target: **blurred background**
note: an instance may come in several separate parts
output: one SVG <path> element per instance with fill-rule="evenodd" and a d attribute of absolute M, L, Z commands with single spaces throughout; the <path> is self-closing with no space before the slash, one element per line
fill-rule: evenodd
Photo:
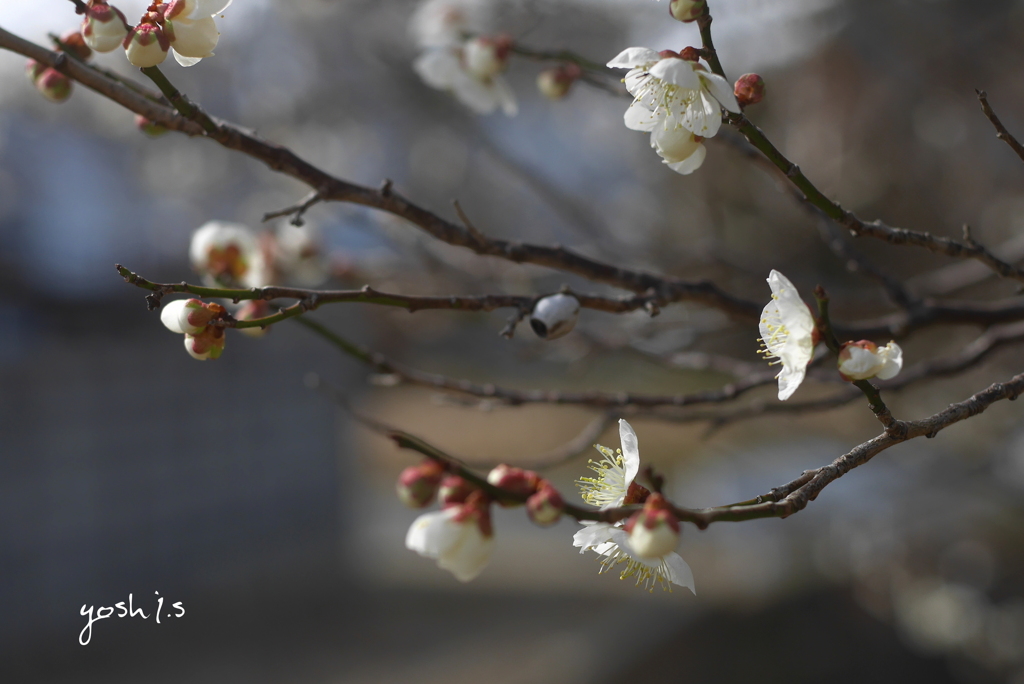
<path fill-rule="evenodd" d="M 113 269 L 115 261 L 156 281 L 197 280 L 186 261 L 190 232 L 210 218 L 260 225 L 262 214 L 296 203 L 307 188 L 205 140 L 141 134 L 130 113 L 81 87 L 61 106 L 44 101 L 25 78 L 22 56 L 0 52 L 0 523 L 0 663 L 20 681 L 579 682 L 671 681 L 1024 682 L 1024 429 L 1019 406 L 1004 402 L 932 439 L 901 444 L 831 485 L 807 510 L 790 519 L 685 528 L 682 554 L 694 570 L 698 594 L 637 590 L 571 547 L 572 523 L 541 531 L 516 510 L 496 512 L 497 547 L 489 568 L 468 586 L 403 547 L 413 517 L 393 495 L 394 477 L 415 458 L 354 424 L 309 379 L 335 387 L 363 411 L 475 463 L 527 465 L 576 436 L 595 416 L 586 409 L 452 401 L 425 390 L 388 384 L 297 325 L 283 324 L 259 341 L 233 334 L 220 361 L 198 364 Z M 818 282 L 829 289 L 839 321 L 878 316 L 893 310 L 876 284 L 845 268 L 818 233 L 824 229 L 779 184 L 721 135 L 700 171 L 683 178 L 664 167 L 644 136 L 621 125 L 627 100 L 578 84 L 563 102 L 536 93 L 537 63 L 513 58 L 508 77 L 519 99 L 519 116 L 475 116 L 447 94 L 425 87 L 410 67 L 418 51 L 407 29 L 417 3 L 403 0 L 237 0 L 224 15 L 217 55 L 188 70 L 166 62 L 167 78 L 212 113 L 252 129 L 344 179 L 375 186 L 386 177 L 416 202 L 454 220 L 453 198 L 488 235 L 569 247 L 626 267 L 715 281 L 734 294 L 767 302 L 769 269 L 782 270 L 807 295 Z M 1024 257 L 1024 169 L 980 113 L 974 89 L 985 89 L 1008 129 L 1024 135 L 1024 2 L 925 0 L 712 0 L 717 48 L 729 76 L 757 70 L 767 81 L 768 97 L 747 113 L 824 191 L 864 218 L 955 237 L 970 222 L 974 237 L 1016 258 Z M 510 342 L 497 336 L 509 313 L 393 312 L 354 303 L 323 308 L 311 315 L 348 338 L 423 370 L 509 386 L 680 393 L 722 386 L 730 375 L 686 368 L 694 353 L 714 352 L 756 365 L 756 330 L 701 306 L 673 305 L 656 318 L 585 311 L 575 333 L 547 343 L 522 326 Z M 711 430 L 709 422 L 632 417 L 644 460 L 665 472 L 673 498 L 686 506 L 720 505 L 758 495 L 836 457 L 879 432 L 860 401 L 832 412 L 758 417 Z M 333 288 L 363 286 L 414 294 L 533 293 L 570 285 L 583 291 L 610 291 L 549 270 L 474 257 L 385 214 L 335 203 L 309 210 Z M 532 49 L 571 49 L 602 63 L 630 45 L 678 49 L 700 43 L 695 26 L 674 22 L 651 0 L 499 2 L 488 21 Z M 917 292 L 981 299 L 1017 296 L 1014 286 L 930 253 L 858 241 L 854 246 Z M 920 383 L 886 399 L 898 418 L 921 418 L 1020 371 L 1020 350 L 1009 347 L 959 377 Z M 0 27 L 42 44 L 78 24 L 70 2 L 0 2 Z M 186 615 L 174 620 L 109 619 L 95 623 L 90 645 L 78 645 L 82 606 L 109 606 L 129 596 L 149 613 L 159 597 L 183 603 Z M 940 325 L 901 339 L 909 362 L 955 353 L 980 331 Z M 584 456 L 545 473 L 566 493 L 586 470 Z M 93 61 L 133 78 L 139 75 L 117 51 Z M 839 385 L 810 380 L 796 398 L 822 397 Z M 744 396 L 743 405 L 775 401 L 774 387 Z M 147 2 L 124 0 L 117 4 L 133 22 Z M 611 429 L 597 441 L 616 448 Z"/>

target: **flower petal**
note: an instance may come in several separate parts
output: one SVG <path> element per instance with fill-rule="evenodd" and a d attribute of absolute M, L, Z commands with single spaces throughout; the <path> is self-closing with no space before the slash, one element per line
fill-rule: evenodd
<path fill-rule="evenodd" d="M 896 376 L 901 370 L 903 363 L 903 354 L 902 350 L 896 342 L 890 341 L 886 346 L 879 348 L 878 353 L 883 362 L 881 368 L 878 372 L 876 377 L 882 380 L 887 380 Z"/>
<path fill-rule="evenodd" d="M 621 448 L 625 466 L 625 481 L 627 489 L 629 485 L 635 478 L 639 471 L 640 464 L 640 460 L 637 437 L 633 429 L 625 419 L 619 419 L 619 427 Z"/>
<path fill-rule="evenodd" d="M 185 330 L 180 325 L 179 320 L 182 312 L 185 307 L 187 300 L 183 299 L 179 299 L 167 303 L 162 306 L 160 317 L 162 323 L 170 330 L 175 333 L 184 334 Z"/>
<path fill-rule="evenodd" d="M 171 44 L 175 51 L 185 57 L 202 58 L 212 56 L 212 52 L 219 40 L 220 33 L 212 16 L 196 20 L 182 19 L 167 23 L 172 27 L 171 33 L 174 37 Z"/>
<path fill-rule="evenodd" d="M 184 57 L 172 47 L 171 52 L 175 59 L 181 66 L 186 67 L 194 66 L 200 62 L 202 58 Z"/>
<path fill-rule="evenodd" d="M 696 135 L 707 138 L 712 137 L 717 133 L 721 125 L 721 109 L 718 103 L 701 91 L 686 108 L 681 119 L 681 125 L 691 131 Z"/>
<path fill-rule="evenodd" d="M 740 113 L 741 111 L 733 90 L 733 86 L 728 83 L 728 81 L 719 75 L 707 72 L 701 72 L 699 76 L 706 90 L 724 107 L 728 110 L 735 113 Z"/>
<path fill-rule="evenodd" d="M 660 55 L 655 51 L 649 48 L 639 47 L 631 47 L 624 50 L 605 65 L 610 68 L 630 68 L 630 69 L 657 62 L 661 59 Z"/>
<path fill-rule="evenodd" d="M 450 520 L 458 513 L 458 508 L 450 508 L 440 511 L 435 511 L 423 514 L 416 518 L 408 530 L 405 542 L 407 548 L 429 558 L 438 558 L 458 542 L 462 526 Z"/>
<path fill-rule="evenodd" d="M 233 0 L 196 0 L 193 16 L 196 18 L 211 17 L 221 13 L 231 4 Z"/>
<path fill-rule="evenodd" d="M 695 591 L 694 580 L 692 571 L 686 562 L 676 553 L 670 553 L 664 557 L 663 561 L 665 566 L 669 571 L 669 575 L 668 579 L 675 584 L 689 589 L 695 596 Z"/>
<path fill-rule="evenodd" d="M 698 144 L 698 147 L 690 157 L 678 162 L 670 163 L 666 160 L 663 160 L 672 170 L 682 175 L 687 175 L 697 170 L 704 162 L 706 155 L 706 147 L 702 144 Z"/>
<path fill-rule="evenodd" d="M 779 389 L 778 396 L 779 400 L 785 400 L 792 396 L 804 379 L 806 372 L 806 364 L 801 365 L 797 364 L 789 364 L 784 361 L 783 368 L 778 377 Z"/>
<path fill-rule="evenodd" d="M 581 554 L 588 549 L 609 542 L 611 538 L 610 532 L 613 528 L 612 524 L 600 523 L 584 523 L 584 526 L 574 534 L 573 541 L 573 546 L 581 548 Z"/>
<path fill-rule="evenodd" d="M 484 536 L 475 522 L 468 522 L 460 525 L 461 533 L 457 542 L 438 558 L 438 566 L 451 572 L 460 582 L 467 582 L 477 577 L 487 564 L 493 549 L 494 541 L 493 536 Z"/>
<path fill-rule="evenodd" d="M 683 59 L 670 57 L 662 59 L 648 70 L 651 75 L 667 83 L 681 88 L 695 90 L 700 88 L 701 82 L 694 69 L 694 63 Z"/>
<path fill-rule="evenodd" d="M 626 111 L 624 116 L 624 120 L 626 127 L 632 130 L 647 132 L 651 131 L 660 121 L 661 117 L 643 105 L 638 102 L 634 102 Z"/>

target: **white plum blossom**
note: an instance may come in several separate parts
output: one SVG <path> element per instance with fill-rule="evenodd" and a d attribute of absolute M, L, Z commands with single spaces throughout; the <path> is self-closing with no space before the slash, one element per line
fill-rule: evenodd
<path fill-rule="evenodd" d="M 669 167 L 681 174 L 690 174 L 702 164 L 705 156 L 702 139 L 716 135 L 720 127 L 722 106 L 732 112 L 741 112 L 730 84 L 723 78 L 708 71 L 694 59 L 689 59 L 671 50 L 659 52 L 644 47 L 631 47 L 623 51 L 608 63 L 609 68 L 629 69 L 624 79 L 627 89 L 635 98 L 623 117 L 625 124 L 630 129 L 651 133 L 651 144 Z"/>
<path fill-rule="evenodd" d="M 620 579 L 635 578 L 636 584 L 651 589 L 658 584 L 671 591 L 671 583 L 694 590 L 693 573 L 684 560 L 673 550 L 657 557 L 644 557 L 637 553 L 630 544 L 629 535 L 623 527 L 623 521 L 614 525 L 603 523 L 586 524 L 574 534 L 573 543 L 583 553 L 589 549 L 598 554 L 601 565 L 600 574 L 613 568 L 620 570 Z M 642 501 L 649 493 L 633 481 L 639 472 L 640 462 L 636 433 L 624 419 L 619 420 L 621 449 L 615 452 L 603 446 L 595 445 L 604 458 L 600 461 L 590 461 L 590 468 L 599 474 L 597 478 L 581 478 L 577 483 L 586 502 L 604 509 Z"/>
<path fill-rule="evenodd" d="M 425 514 L 418 517 L 409 528 L 405 542 L 407 548 L 429 558 L 436 559 L 438 566 L 451 572 L 459 581 L 467 582 L 478 576 L 490 559 L 494 540 L 490 525 L 490 517 L 486 507 L 481 508 L 468 503 Z"/>
<path fill-rule="evenodd" d="M 492 4 L 487 0 L 428 0 L 419 5 L 410 20 L 410 32 L 418 47 L 426 48 L 461 45 L 470 35 L 482 33 L 487 25 Z"/>
<path fill-rule="evenodd" d="M 129 31 L 129 27 L 123 13 L 116 8 L 109 5 L 103 0 L 91 0 L 84 14 L 81 30 L 81 34 L 85 42 L 91 49 L 101 53 L 111 52 L 121 46 Z"/>
<path fill-rule="evenodd" d="M 246 225 L 219 221 L 209 221 L 193 233 L 189 252 L 192 265 L 210 284 L 250 287 L 262 287 L 268 284 L 268 267 L 257 236 Z"/>
<path fill-rule="evenodd" d="M 582 497 L 587 503 L 604 509 L 621 506 L 626 499 L 634 480 L 639 472 L 640 462 L 637 436 L 627 421 L 619 419 L 619 427 L 621 448 L 614 452 L 609 448 L 599 445 L 594 446 L 604 458 L 599 461 L 589 460 L 589 468 L 598 474 L 597 478 L 584 477 L 577 481 L 582 493 Z"/>
<path fill-rule="evenodd" d="M 514 93 L 500 72 L 504 67 L 508 46 L 497 39 L 476 38 L 462 45 L 431 48 L 414 61 L 413 68 L 426 84 L 436 89 L 450 92 L 462 103 L 478 114 L 489 114 L 500 108 L 506 116 L 515 116 L 518 110 Z"/>
<path fill-rule="evenodd" d="M 818 339 L 817 325 L 807 305 L 800 297 L 795 287 L 784 275 L 773 269 L 767 279 L 772 291 L 772 298 L 762 312 L 759 327 L 763 349 L 761 353 L 774 364 L 782 364 L 782 370 L 778 375 L 779 391 L 778 396 L 780 400 L 786 400 L 791 396 L 804 379 L 807 367 L 812 359 Z"/>
<path fill-rule="evenodd" d="M 172 51 L 177 62 L 186 67 L 196 64 L 202 59 L 213 55 L 213 51 L 219 40 L 220 35 L 213 18 L 222 12 L 231 4 L 232 0 L 172 0 L 165 9 L 164 17 Z"/>
<path fill-rule="evenodd" d="M 882 380 L 887 380 L 893 378 L 900 372 L 903 362 L 902 350 L 896 342 L 890 341 L 887 345 L 880 347 L 869 341 L 864 340 L 857 342 L 851 342 L 844 345 L 840 352 L 838 365 L 840 374 L 847 380 L 865 380 L 876 377 Z"/>

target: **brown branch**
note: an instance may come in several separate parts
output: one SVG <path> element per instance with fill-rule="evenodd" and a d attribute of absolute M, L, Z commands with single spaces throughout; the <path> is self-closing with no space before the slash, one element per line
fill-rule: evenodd
<path fill-rule="evenodd" d="M 333 177 L 297 156 L 289 149 L 261 139 L 229 123 L 212 119 L 193 103 L 184 101 L 195 109 L 193 117 L 213 127 L 209 132 L 192 120 L 108 78 L 91 67 L 48 50 L 0 29 L 0 48 L 19 53 L 56 68 L 75 80 L 154 122 L 189 135 L 204 135 L 224 146 L 264 162 L 269 168 L 304 182 L 318 193 L 322 201 L 344 201 L 382 210 L 405 219 L 441 241 L 473 250 L 477 254 L 557 269 L 646 296 L 651 304 L 658 306 L 681 302 L 697 302 L 746 320 L 757 320 L 764 304 L 735 297 L 708 280 L 691 281 L 623 268 L 586 257 L 559 245 L 545 246 L 487 237 L 445 219 L 401 197 L 388 182 L 379 189 L 367 188 Z M 992 304 L 985 302 L 938 302 L 926 299 L 910 311 L 902 311 L 882 318 L 835 327 L 840 334 L 852 337 L 901 336 L 919 328 L 937 323 L 966 323 L 986 325 L 1024 319 L 1024 304 L 1015 301 Z M 741 117 L 736 126 L 782 170 L 797 170 L 788 177 L 801 188 L 811 187 L 820 201 L 809 198 L 816 207 L 831 206 L 830 219 L 846 221 L 848 215 L 821 195 L 791 163 L 778 152 L 757 128 Z M 884 227 L 882 231 L 896 231 L 910 243 L 923 236 L 930 240 L 953 241 Z M 979 248 L 960 246 L 955 249 L 960 256 L 977 255 Z M 758 146 L 757 140 L 768 146 L 768 152 Z"/>
<path fill-rule="evenodd" d="M 298 204 L 276 211 L 265 213 L 262 219 L 263 222 L 283 216 L 291 216 L 290 224 L 301 227 L 304 223 L 303 216 L 310 208 L 321 201 L 320 195 L 315 191 L 310 193 Z"/>
<path fill-rule="evenodd" d="M 515 390 L 490 383 L 482 384 L 412 369 L 350 342 L 319 323 L 305 318 L 295 318 L 298 322 L 333 344 L 343 352 L 369 366 L 379 373 L 390 375 L 398 382 L 452 392 L 513 406 L 536 403 L 586 406 L 604 409 L 615 409 L 624 407 L 651 408 L 666 406 L 679 407 L 728 402 L 752 389 L 773 382 L 776 376 L 775 371 L 767 370 L 726 385 L 722 388 L 678 395 L 653 395 L 625 392 L 610 392 L 588 391 L 574 392 L 536 389 L 528 390 Z"/>
<path fill-rule="evenodd" d="M 924 419 L 905 422 L 906 429 L 897 434 L 884 433 L 857 446 L 828 465 L 802 473 L 798 478 L 752 500 L 724 506 L 696 509 L 673 505 L 673 512 L 680 519 L 704 529 L 714 522 L 735 522 L 772 517 L 785 518 L 804 509 L 829 484 L 853 469 L 866 463 L 879 453 L 900 443 L 919 437 L 934 437 L 946 427 L 981 413 L 994 403 L 1004 399 L 1015 400 L 1024 390 L 1024 374 L 1018 374 L 1005 383 L 996 383 L 966 399 Z M 360 421 L 392 439 L 399 447 L 416 451 L 446 466 L 449 471 L 458 474 L 482 489 L 495 500 L 524 502 L 527 497 L 491 485 L 457 459 L 414 435 L 392 428 L 372 419 L 356 416 Z M 566 504 L 564 513 L 580 521 L 591 520 L 614 523 L 631 516 L 640 507 L 628 506 L 598 510 Z"/>
<path fill-rule="evenodd" d="M 988 97 L 986 92 L 981 90 L 976 90 L 977 96 L 983 112 L 996 130 L 996 137 L 1004 142 L 1024 161 L 1024 146 L 1007 130 L 990 105 L 988 101 Z"/>
<path fill-rule="evenodd" d="M 879 382 L 879 389 L 889 392 L 898 391 L 924 380 L 955 375 L 977 365 L 999 348 L 1024 341 L 1024 321 L 1012 325 L 994 326 L 955 354 L 918 363 L 902 371 L 897 378 Z M 864 395 L 858 388 L 848 385 L 841 391 L 820 399 L 798 402 L 759 401 L 727 413 L 695 412 L 672 416 L 657 413 L 660 418 L 677 422 L 709 422 L 715 430 L 735 422 L 773 414 L 802 414 L 833 409 L 850 403 Z"/>

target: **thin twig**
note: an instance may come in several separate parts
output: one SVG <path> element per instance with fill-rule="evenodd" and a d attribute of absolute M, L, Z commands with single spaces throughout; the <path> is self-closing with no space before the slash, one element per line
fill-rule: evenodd
<path fill-rule="evenodd" d="M 996 137 L 1004 142 L 1024 161 L 1024 146 L 1007 130 L 990 105 L 988 101 L 988 97 L 986 92 L 981 90 L 976 90 L 977 96 L 983 112 L 992 124 L 996 131 Z"/>

